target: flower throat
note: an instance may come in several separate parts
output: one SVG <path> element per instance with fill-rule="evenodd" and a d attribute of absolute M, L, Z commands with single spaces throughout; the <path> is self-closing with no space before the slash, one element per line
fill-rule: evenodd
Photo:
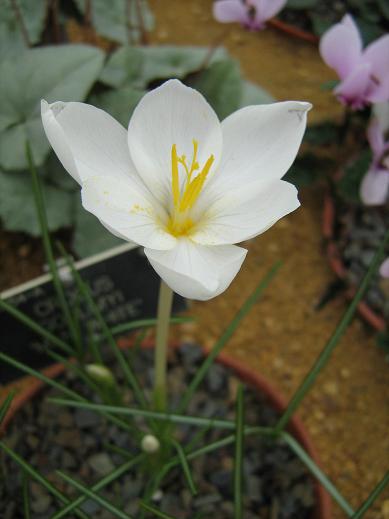
<path fill-rule="evenodd" d="M 186 235 L 190 235 L 193 229 L 194 223 L 188 215 L 189 211 L 193 207 L 201 192 L 211 167 L 214 161 L 214 155 L 210 155 L 205 164 L 201 170 L 197 160 L 198 148 L 198 142 L 193 138 L 193 154 L 190 166 L 187 164 L 186 155 L 177 155 L 177 147 L 174 143 L 171 150 L 172 176 L 172 188 L 173 206 L 172 213 L 169 218 L 167 228 L 170 233 L 176 237 Z M 180 165 L 184 170 L 185 176 L 184 183 L 180 187 Z"/>

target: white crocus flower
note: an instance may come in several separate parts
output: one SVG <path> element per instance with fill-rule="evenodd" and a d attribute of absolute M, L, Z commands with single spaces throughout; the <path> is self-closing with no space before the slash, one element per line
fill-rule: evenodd
<path fill-rule="evenodd" d="M 135 110 L 129 124 L 128 132 L 106 112 L 89 105 L 76 102 L 57 102 L 50 105 L 42 100 L 42 118 L 47 137 L 65 168 L 82 186 L 82 205 L 116 236 L 143 246 L 150 263 L 165 282 L 177 293 L 189 298 L 207 300 L 221 293 L 228 287 L 243 263 L 248 250 L 234 245 L 262 233 L 278 220 L 299 206 L 295 187 L 281 179 L 295 159 L 306 125 L 306 113 L 312 105 L 302 102 L 286 102 L 242 108 L 221 122 L 201 94 L 176 80 L 171 80 L 144 96 Z"/>

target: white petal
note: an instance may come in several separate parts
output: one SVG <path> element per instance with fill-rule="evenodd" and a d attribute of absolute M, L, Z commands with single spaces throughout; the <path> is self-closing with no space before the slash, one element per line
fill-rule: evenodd
<path fill-rule="evenodd" d="M 128 132 L 128 143 L 132 159 L 139 174 L 152 193 L 165 204 L 170 200 L 172 175 L 171 154 L 172 146 L 176 143 L 178 156 L 185 155 L 190 164 L 193 150 L 193 138 L 199 142 L 198 162 L 201 168 L 212 153 L 216 159 L 211 169 L 215 170 L 220 159 L 222 144 L 222 134 L 219 121 L 215 113 L 200 93 L 184 85 L 177 80 L 169 80 L 160 87 L 146 94 L 136 107 L 130 122 Z"/>
<path fill-rule="evenodd" d="M 270 180 L 280 179 L 288 170 L 296 156 L 305 130 L 307 112 L 311 107 L 310 103 L 290 101 L 265 105 L 251 106 L 239 110 L 228 117 L 222 122 L 223 138 L 223 151 L 222 160 L 218 169 L 209 182 L 207 188 L 214 197 L 253 181 L 262 180 L 266 182 Z"/>
<path fill-rule="evenodd" d="M 261 181 L 254 182 L 232 191 L 215 202 L 204 215 L 204 222 L 191 237 L 194 242 L 206 245 L 216 245 L 237 243 L 251 238 L 266 231 L 281 218 L 298 208 L 300 204 L 297 197 L 297 189 L 291 184 L 281 180 L 266 182 L 265 184 Z"/>
<path fill-rule="evenodd" d="M 68 144 L 63 130 L 55 117 L 57 102 L 53 105 L 49 105 L 45 100 L 41 100 L 41 114 L 43 126 L 47 137 L 53 149 L 64 167 L 73 178 L 79 183 L 81 182 L 71 150 Z"/>
<path fill-rule="evenodd" d="M 240 247 L 227 245 L 212 247 L 197 245 L 187 239 L 179 239 L 174 249 L 167 251 L 158 251 L 150 249 L 145 249 L 145 253 L 153 267 L 162 279 L 177 293 L 190 299 L 207 300 L 220 294 L 226 290 L 238 272 L 248 251 Z"/>
<path fill-rule="evenodd" d="M 92 213 L 115 235 L 144 246 L 162 250 L 174 247 L 177 239 L 165 231 L 162 223 L 166 216 L 161 208 L 153 204 L 133 188 L 130 183 L 108 177 L 98 176 L 89 179 L 83 183 L 82 192 L 82 203 L 85 209 Z"/>
<path fill-rule="evenodd" d="M 47 136 L 54 150 L 69 173 L 81 183 L 91 177 L 101 176 L 109 176 L 116 179 L 131 180 L 140 184 L 128 150 L 126 130 L 114 119 L 107 113 L 88 104 L 76 102 L 64 103 L 60 101 L 44 107 L 44 112 L 42 116 Z M 74 173 L 75 166 L 77 174 Z"/>

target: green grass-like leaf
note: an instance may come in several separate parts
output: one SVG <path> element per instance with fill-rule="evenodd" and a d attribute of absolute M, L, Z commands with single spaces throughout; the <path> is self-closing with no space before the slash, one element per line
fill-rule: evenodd
<path fill-rule="evenodd" d="M 352 519 L 361 519 L 364 515 L 387 486 L 389 483 L 389 471 L 387 471 L 383 478 L 377 485 L 365 501 L 352 517 Z"/>
<path fill-rule="evenodd" d="M 1 424 L 5 417 L 12 402 L 16 392 L 14 390 L 7 394 L 7 395 L 3 401 L 0 406 L 0 424 Z"/>
<path fill-rule="evenodd" d="M 153 318 L 143 319 L 133 321 L 115 326 L 111 328 L 111 333 L 114 335 L 124 334 L 137 329 L 143 328 L 154 327 L 157 323 L 157 319 Z M 172 325 L 193 322 L 195 319 L 192 317 L 182 316 L 184 317 L 170 317 L 170 324 Z"/>
<path fill-rule="evenodd" d="M 151 513 L 152 513 L 157 517 L 163 519 L 175 519 L 174 517 L 159 510 L 143 501 L 140 501 L 140 506 L 145 510 Z"/>
<path fill-rule="evenodd" d="M 98 306 L 92 296 L 89 288 L 82 278 L 78 271 L 75 269 L 74 264 L 71 258 L 66 252 L 64 248 L 60 245 L 61 252 L 65 258 L 78 288 L 91 310 L 99 324 L 101 328 L 102 332 L 115 356 L 125 375 L 129 384 L 134 392 L 136 398 L 143 408 L 147 407 L 147 403 L 136 377 L 130 366 L 127 362 L 125 357 L 118 347 L 109 327 L 106 323 Z"/>
<path fill-rule="evenodd" d="M 93 485 L 90 489 L 94 492 L 97 492 L 105 487 L 120 477 L 142 461 L 144 457 L 143 453 L 124 463 L 120 466 L 116 468 L 109 474 Z M 70 503 L 65 507 L 53 515 L 51 519 L 61 519 L 64 517 L 68 517 L 68 515 L 80 506 L 89 497 L 85 495 L 82 495 Z"/>
<path fill-rule="evenodd" d="M 242 519 L 243 515 L 242 476 L 243 478 L 243 450 L 244 428 L 244 412 L 243 387 L 240 383 L 238 387 L 236 405 L 235 434 L 235 445 L 234 468 L 234 519 Z"/>
<path fill-rule="evenodd" d="M 42 235 L 42 241 L 45 253 L 45 256 L 49 266 L 53 284 L 55 289 L 58 301 L 75 347 L 75 353 L 81 349 L 81 338 L 78 332 L 76 324 L 65 295 L 64 289 L 59 275 L 57 265 L 54 258 L 53 250 L 49 232 L 46 212 L 42 189 L 39 177 L 35 166 L 31 148 L 27 140 L 26 147 L 26 152 L 27 160 L 31 174 L 34 198 L 39 223 Z"/>
<path fill-rule="evenodd" d="M 361 283 L 355 296 L 343 316 L 333 334 L 318 357 L 311 369 L 291 399 L 287 408 L 279 420 L 276 427 L 276 431 L 279 432 L 285 427 L 307 393 L 315 382 L 317 377 L 328 361 L 333 351 L 338 344 L 345 331 L 353 318 L 358 305 L 365 293 L 373 276 L 376 272 L 382 259 L 383 253 L 389 241 L 389 231 L 387 231 L 385 237 L 376 253 L 364 278 Z"/>
<path fill-rule="evenodd" d="M 197 490 L 191 471 L 190 467 L 186 458 L 184 450 L 180 444 L 175 440 L 173 438 L 172 442 L 177 452 L 181 465 L 191 493 L 193 496 L 197 494 Z"/>
<path fill-rule="evenodd" d="M 49 398 L 48 402 L 58 405 L 69 406 L 67 407 L 88 409 L 103 413 L 116 414 L 127 416 L 138 416 L 146 418 L 155 419 L 161 421 L 175 423 L 179 423 L 196 426 L 214 428 L 234 430 L 236 424 L 232 421 L 217 419 L 199 417 L 183 415 L 165 413 L 154 411 L 101 404 L 96 404 L 85 401 L 77 401 L 58 398 Z"/>
<path fill-rule="evenodd" d="M 281 437 L 315 477 L 320 482 L 335 501 L 350 518 L 354 512 L 352 508 L 334 485 L 316 464 L 308 454 L 295 439 L 295 438 L 288 433 L 282 431 Z"/>
<path fill-rule="evenodd" d="M 42 372 L 35 370 L 0 351 L 0 361 L 12 366 L 26 374 L 34 377 L 53 387 L 70 398 L 79 402 L 88 403 L 86 399 L 77 393 L 59 382 L 44 375 Z M 119 418 L 101 411 L 99 411 L 105 418 L 125 430 L 132 432 L 131 426 Z"/>
<path fill-rule="evenodd" d="M 116 517 L 120 519 L 132 519 L 134 518 L 125 513 L 120 510 L 115 506 L 107 500 L 100 496 L 95 492 L 93 490 L 89 489 L 82 484 L 66 474 L 59 470 L 55 472 L 68 483 L 73 486 L 82 493 L 86 496 L 92 499 L 98 503 L 104 508 L 111 513 Z"/>
<path fill-rule="evenodd" d="M 11 449 L 2 441 L 0 441 L 0 449 L 3 449 L 5 453 L 9 456 L 21 467 L 25 474 L 27 474 L 33 479 L 42 485 L 49 492 L 62 503 L 68 504 L 70 500 L 55 487 L 43 476 Z M 88 516 L 84 513 L 80 511 L 74 511 L 78 518 L 84 519 L 88 519 Z"/>
<path fill-rule="evenodd" d="M 26 326 L 42 337 L 71 356 L 74 352 L 71 346 L 66 343 L 41 326 L 20 310 L 1 299 L 0 300 L 0 308 L 14 317 Z"/>

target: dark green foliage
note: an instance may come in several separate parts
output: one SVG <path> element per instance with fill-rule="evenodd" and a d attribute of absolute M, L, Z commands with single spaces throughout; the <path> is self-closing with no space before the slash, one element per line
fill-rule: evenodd
<path fill-rule="evenodd" d="M 199 90 L 213 107 L 220 119 L 223 119 L 239 107 L 242 94 L 242 82 L 238 63 L 230 59 L 214 63 L 210 67 L 190 81 L 191 86 Z"/>
<path fill-rule="evenodd" d="M 342 176 L 337 185 L 338 192 L 342 198 L 352 203 L 357 203 L 361 202 L 359 193 L 361 181 L 368 170 L 372 159 L 372 156 L 370 150 L 366 150 L 359 155 L 358 158 L 345 168 Z"/>
<path fill-rule="evenodd" d="M 346 0 L 342 2 L 329 0 L 324 1 L 310 0 L 289 0 L 285 9 L 280 13 L 280 17 L 291 24 L 296 25 L 306 30 L 311 31 L 320 36 L 332 25 L 340 21 L 344 14 L 349 13 L 353 15 L 357 24 L 361 31 L 364 43 L 367 44 L 388 31 L 389 9 L 389 2 L 386 0 Z"/>
<path fill-rule="evenodd" d="M 328 121 L 321 124 L 308 127 L 305 134 L 305 141 L 313 145 L 326 145 L 337 141 L 339 136 L 339 128 L 333 123 Z"/>
<path fill-rule="evenodd" d="M 287 173 L 284 177 L 285 180 L 294 184 L 298 188 L 300 188 L 311 184 L 317 181 L 320 177 L 325 175 L 327 172 L 331 171 L 331 167 L 333 166 L 333 162 L 327 159 L 320 158 L 310 153 L 309 153 L 297 158 Z"/>

